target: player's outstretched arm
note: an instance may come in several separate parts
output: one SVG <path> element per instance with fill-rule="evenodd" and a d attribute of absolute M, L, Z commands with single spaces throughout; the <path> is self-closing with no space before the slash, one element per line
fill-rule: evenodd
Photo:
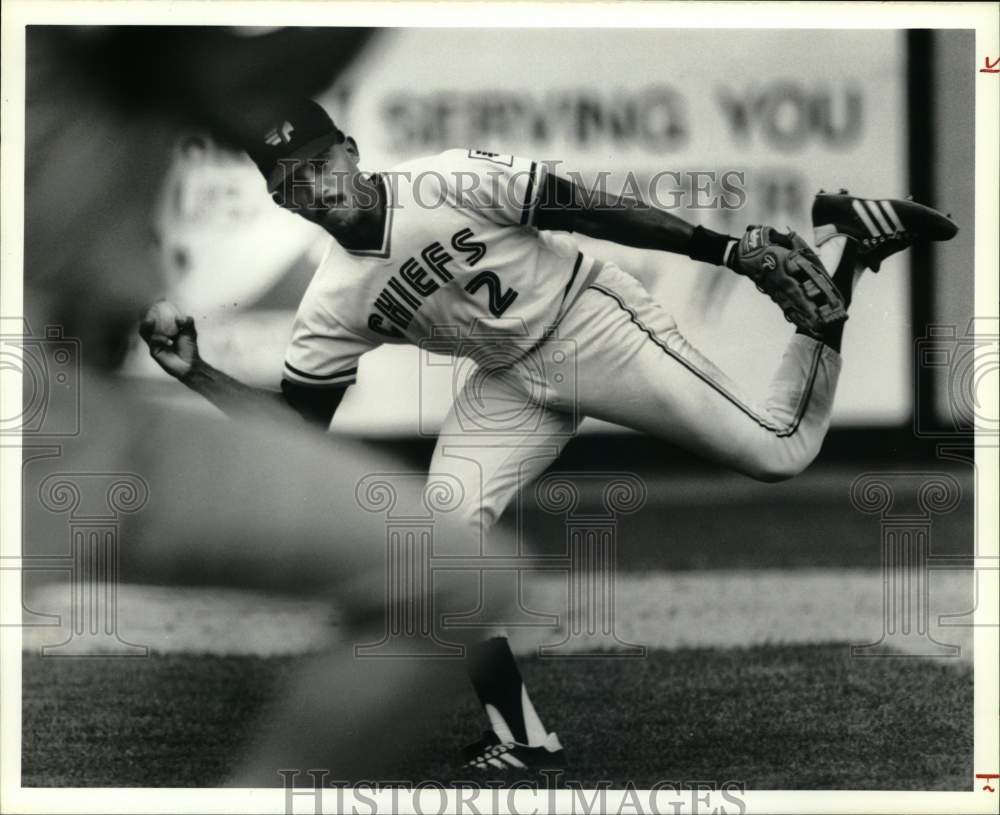
<path fill-rule="evenodd" d="M 584 190 L 569 180 L 548 172 L 545 177 L 534 224 L 540 229 L 578 232 L 592 237 L 642 249 L 650 249 L 686 255 L 700 261 L 724 266 L 729 252 L 736 245 L 736 239 L 694 225 L 668 212 L 634 199 L 620 198 L 597 191 Z"/>
<path fill-rule="evenodd" d="M 167 373 L 232 417 L 247 417 L 252 416 L 301 417 L 325 431 L 328 427 L 345 389 L 333 389 L 320 393 L 311 393 L 283 380 L 281 392 L 251 386 L 234 379 L 203 360 L 198 352 L 197 333 L 193 318 L 183 315 L 167 301 L 159 301 L 147 309 L 140 322 L 139 333 L 147 343 L 152 357 Z"/>
<path fill-rule="evenodd" d="M 543 183 L 543 192 L 535 217 L 535 225 L 542 229 L 574 231 L 637 248 L 661 250 L 687 255 L 695 260 L 722 266 L 751 278 L 760 291 L 769 295 L 781 308 L 786 318 L 805 333 L 817 338 L 847 318 L 846 305 L 840 292 L 819 258 L 803 240 L 793 233 L 784 234 L 768 226 L 749 227 L 740 240 L 699 226 L 695 227 L 665 211 L 657 209 L 639 201 L 585 192 L 572 182 L 549 173 Z"/>

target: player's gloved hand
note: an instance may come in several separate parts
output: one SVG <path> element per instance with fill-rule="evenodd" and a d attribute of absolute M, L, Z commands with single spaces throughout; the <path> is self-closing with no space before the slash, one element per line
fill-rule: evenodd
<path fill-rule="evenodd" d="M 730 254 L 726 264 L 735 271 L 748 277 L 781 308 L 787 320 L 815 337 L 820 335 L 825 327 L 847 319 L 847 314 L 843 299 L 819 258 L 803 239 L 793 232 L 782 233 L 769 226 L 750 226 Z"/>
<path fill-rule="evenodd" d="M 165 300 L 161 300 L 147 308 L 141 319 L 139 329 L 140 336 L 146 341 L 153 359 L 169 374 L 179 379 L 187 375 L 200 358 L 198 353 L 197 336 L 193 318 L 189 316 L 183 316 L 172 304 Z"/>

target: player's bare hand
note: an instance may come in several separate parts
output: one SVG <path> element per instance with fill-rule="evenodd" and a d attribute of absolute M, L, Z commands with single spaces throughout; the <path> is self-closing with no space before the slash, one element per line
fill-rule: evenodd
<path fill-rule="evenodd" d="M 197 334 L 193 318 L 182 314 L 174 305 L 165 300 L 160 300 L 147 308 L 141 319 L 139 330 L 140 336 L 146 341 L 153 359 L 168 373 L 177 378 L 185 377 L 199 359 L 197 344 Z"/>

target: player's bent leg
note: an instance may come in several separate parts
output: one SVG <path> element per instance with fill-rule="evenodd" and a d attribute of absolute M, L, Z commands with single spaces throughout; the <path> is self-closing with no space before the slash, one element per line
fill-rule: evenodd
<path fill-rule="evenodd" d="M 461 502 L 448 513 L 452 523 L 460 523 L 473 532 L 464 542 L 465 550 L 453 554 L 481 554 L 485 534 L 499 519 L 519 489 L 535 480 L 558 456 L 575 431 L 578 422 L 573 415 L 545 407 L 519 370 L 504 370 L 485 377 L 471 377 L 457 395 L 442 425 L 429 468 L 428 488 L 441 481 L 461 484 Z"/>
<path fill-rule="evenodd" d="M 448 554 L 482 556 L 492 553 L 497 541 L 490 536 L 491 530 L 519 489 L 534 481 L 558 456 L 577 426 L 574 416 L 546 408 L 538 402 L 531 383 L 525 380 L 526 371 L 512 370 L 472 378 L 458 395 L 441 429 L 428 475 L 428 489 L 443 479 L 462 485 L 463 497 L 450 522 L 466 532 L 451 543 Z M 466 666 L 471 681 L 490 722 L 490 728 L 479 741 L 465 749 L 465 766 L 476 771 L 512 771 L 562 766 L 565 757 L 556 735 L 546 730 L 528 694 L 503 629 L 484 630 L 480 641 L 467 646 Z M 513 610 L 519 597 L 502 598 Z M 467 612 L 468 608 L 453 608 L 453 612 Z"/>
<path fill-rule="evenodd" d="M 628 426 L 662 438 L 760 480 L 777 481 L 800 473 L 816 456 L 829 425 L 835 391 L 841 368 L 840 355 L 822 342 L 796 334 L 789 341 L 764 404 L 757 404 L 743 389 L 689 343 L 670 314 L 652 298 L 638 280 L 609 263 L 566 315 L 560 328 L 562 338 L 574 339 L 577 356 L 577 396 L 579 412 Z M 619 371 L 618 377 L 609 377 L 607 371 Z"/>

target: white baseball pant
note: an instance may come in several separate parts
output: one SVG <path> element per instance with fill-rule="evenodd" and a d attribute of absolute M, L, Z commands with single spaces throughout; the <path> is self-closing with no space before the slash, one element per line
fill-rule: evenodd
<path fill-rule="evenodd" d="M 459 479 L 465 490 L 462 517 L 481 534 L 496 522 L 521 486 L 531 483 L 556 459 L 584 416 L 596 417 L 651 434 L 759 480 L 776 482 L 801 472 L 816 457 L 829 425 L 841 363 L 840 354 L 818 341 L 799 334 L 792 335 L 770 386 L 765 404 L 755 404 L 742 389 L 685 339 L 672 316 L 636 279 L 613 264 L 605 264 L 562 317 L 557 337 L 543 342 L 526 355 L 520 364 L 470 377 L 456 398 L 442 428 L 430 467 L 430 480 L 443 473 Z"/>

